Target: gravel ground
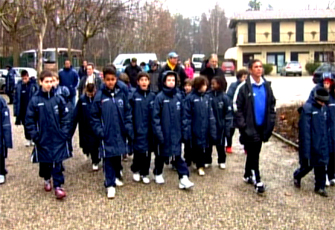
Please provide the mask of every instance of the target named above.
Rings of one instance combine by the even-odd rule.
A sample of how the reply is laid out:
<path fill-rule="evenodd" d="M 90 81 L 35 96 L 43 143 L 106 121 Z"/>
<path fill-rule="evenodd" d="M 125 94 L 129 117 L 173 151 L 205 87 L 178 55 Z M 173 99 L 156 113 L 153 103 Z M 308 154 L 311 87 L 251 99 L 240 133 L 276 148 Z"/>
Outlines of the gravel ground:
<path fill-rule="evenodd" d="M 216 163 L 206 171 L 206 177 L 200 177 L 191 169 L 191 180 L 196 183 L 192 191 L 179 191 L 178 186 L 178 179 L 176 173 L 168 167 L 165 168 L 166 185 L 157 185 L 153 182 L 149 185 L 137 184 L 131 180 L 130 162 L 123 162 L 125 187 L 118 188 L 115 200 L 108 200 L 103 185 L 103 175 L 102 170 L 92 173 L 90 161 L 83 155 L 78 147 L 78 135 L 74 140 L 74 157 L 65 162 L 66 172 L 66 180 L 65 187 L 68 197 L 61 201 L 56 200 L 53 193 L 44 192 L 42 179 L 38 177 L 38 165 L 30 162 L 31 148 L 24 147 L 23 128 L 13 126 L 14 149 L 10 150 L 6 165 L 9 171 L 6 184 L 0 186 L 0 229 L 322 229 L 334 229 L 334 202 L 335 188 L 328 188 L 330 198 L 324 198 L 313 194 L 313 175 L 309 174 L 303 181 L 300 191 L 294 188 L 292 184 L 292 173 L 298 165 L 296 152 L 273 138 L 263 146 L 260 165 L 262 178 L 268 188 L 266 196 L 258 196 L 250 185 L 246 185 L 242 180 L 244 169 L 245 157 L 242 147 L 237 142 L 237 134 L 235 138 L 234 153 L 227 157 L 227 170 L 219 170 Z"/>

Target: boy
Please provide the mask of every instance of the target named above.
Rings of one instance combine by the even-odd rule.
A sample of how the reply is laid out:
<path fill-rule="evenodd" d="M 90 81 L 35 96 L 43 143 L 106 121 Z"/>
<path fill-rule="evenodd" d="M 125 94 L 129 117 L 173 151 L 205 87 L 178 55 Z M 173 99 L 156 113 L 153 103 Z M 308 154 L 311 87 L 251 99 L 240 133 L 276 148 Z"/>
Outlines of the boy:
<path fill-rule="evenodd" d="M 155 95 L 149 88 L 150 82 L 150 78 L 148 74 L 144 72 L 139 72 L 137 79 L 138 86 L 131 99 L 130 100 L 130 104 L 132 108 L 132 113 L 134 132 L 134 142 L 133 140 L 134 156 L 133 163 L 131 167 L 133 174 L 133 180 L 138 182 L 142 179 L 143 183 L 148 184 L 150 183 L 149 175 L 149 171 L 151 158 L 151 153 L 153 149 L 152 121 L 152 112 Z"/>
<path fill-rule="evenodd" d="M 195 185 L 188 179 L 189 173 L 186 163 L 181 157 L 182 126 L 182 117 L 183 103 L 181 97 L 181 95 L 177 94 L 176 86 L 177 78 L 177 74 L 172 71 L 165 71 L 162 75 L 162 80 L 163 84 L 162 91 L 156 97 L 153 110 L 153 131 L 159 145 L 155 160 L 155 170 L 154 168 L 155 182 L 158 184 L 164 184 L 163 172 L 164 162 L 168 160 L 169 157 L 173 156 L 175 161 L 175 166 L 178 172 L 180 181 L 179 186 L 180 189 L 189 189 Z"/>
<path fill-rule="evenodd" d="M 324 88 L 319 88 L 314 91 L 314 98 L 312 103 L 308 102 L 302 107 L 299 123 L 299 158 L 300 168 L 294 172 L 294 184 L 297 188 L 301 188 L 301 179 L 306 175 L 314 168 L 315 180 L 315 193 L 325 197 L 329 196 L 328 195 L 325 189 L 326 173 L 326 168 L 329 158 L 329 151 L 328 140 L 329 136 L 327 124 L 327 118 L 329 115 L 325 104 L 329 99 L 329 94 Z"/>
<path fill-rule="evenodd" d="M 53 87 L 55 95 L 59 95 L 63 97 L 63 99 L 67 102 L 69 102 L 70 98 L 70 93 L 69 89 L 65 86 L 59 86 L 59 76 L 55 73 L 53 73 Z"/>
<path fill-rule="evenodd" d="M 192 162 L 195 162 L 195 160 L 196 159 L 192 158 L 192 152 L 191 145 L 190 141 L 185 141 L 184 146 L 184 158 L 187 165 L 189 167 L 191 166 Z M 183 96 L 185 100 L 189 94 L 192 92 L 193 88 L 193 80 L 186 78 L 188 79 L 185 79 L 184 89 Z"/>
<path fill-rule="evenodd" d="M 103 159 L 103 165 L 105 178 L 105 182 L 104 184 L 107 189 L 107 197 L 111 199 L 115 198 L 115 186 L 123 186 L 123 182 L 121 180 L 121 157 L 126 151 L 126 138 L 133 139 L 133 136 L 131 110 L 127 96 L 123 90 L 117 78 L 115 70 L 111 67 L 107 67 L 103 70 L 104 78 L 104 84 L 101 90 L 98 91 L 94 99 L 91 111 L 91 123 L 90 123 L 95 134 L 101 141 L 99 152 L 99 157 Z"/>
<path fill-rule="evenodd" d="M 29 73 L 25 70 L 24 69 L 21 73 L 21 80 L 19 80 L 15 87 L 14 92 L 14 115 L 16 118 L 15 125 L 21 125 L 21 123 L 24 127 L 24 133 L 26 141 L 25 146 L 28 147 L 33 145 L 33 143 L 30 138 L 25 127 L 25 118 L 28 105 L 29 102 L 32 97 L 38 90 L 38 86 L 35 78 L 29 78 Z"/>
<path fill-rule="evenodd" d="M 245 81 L 248 75 L 248 71 L 244 69 L 242 69 L 238 71 L 236 75 L 237 81 L 233 83 L 230 85 L 228 90 L 227 95 L 230 100 L 231 104 L 233 102 L 234 96 L 237 88 L 241 83 Z M 227 138 L 227 142 L 226 153 L 231 154 L 232 154 L 233 150 L 232 149 L 232 142 L 235 131 L 235 127 L 232 126 L 230 130 L 229 138 L 228 136 Z"/>
<path fill-rule="evenodd" d="M 191 144 L 194 151 L 198 173 L 201 177 L 205 175 L 204 166 L 206 159 L 206 150 L 209 146 L 210 141 L 216 141 L 216 124 L 209 96 L 205 94 L 207 90 L 208 80 L 204 77 L 198 77 L 194 79 L 194 89 L 190 95 L 185 99 L 185 105 L 183 121 L 183 136 L 185 141 L 190 141 Z"/>
<path fill-rule="evenodd" d="M 67 196 L 63 188 L 61 187 L 64 181 L 62 162 L 68 158 L 72 157 L 72 153 L 69 149 L 68 142 L 70 134 L 71 122 L 71 114 L 62 97 L 58 96 L 54 96 L 54 92 L 52 88 L 53 84 L 52 72 L 44 70 L 40 75 L 39 81 L 41 86 L 39 90 L 31 99 L 28 105 L 26 117 L 26 128 L 28 133 L 34 142 L 36 144 L 32 154 L 32 161 L 35 163 L 39 163 L 40 168 L 39 175 L 45 180 L 44 189 L 48 192 L 52 190 L 50 178 L 52 177 L 55 190 L 56 199 L 61 199 Z"/>

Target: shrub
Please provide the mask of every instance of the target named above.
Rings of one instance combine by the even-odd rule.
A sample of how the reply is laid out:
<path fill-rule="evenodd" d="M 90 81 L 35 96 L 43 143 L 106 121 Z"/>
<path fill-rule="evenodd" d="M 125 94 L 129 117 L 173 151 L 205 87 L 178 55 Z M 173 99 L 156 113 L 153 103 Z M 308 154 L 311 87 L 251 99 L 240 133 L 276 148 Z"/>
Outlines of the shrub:
<path fill-rule="evenodd" d="M 272 72 L 273 68 L 273 65 L 271 64 L 263 64 L 264 74 L 264 75 L 268 75 Z"/>
<path fill-rule="evenodd" d="M 310 75 L 312 75 L 316 69 L 320 66 L 320 63 L 314 62 L 308 62 L 310 63 L 306 63 L 305 68 L 309 74 Z"/>

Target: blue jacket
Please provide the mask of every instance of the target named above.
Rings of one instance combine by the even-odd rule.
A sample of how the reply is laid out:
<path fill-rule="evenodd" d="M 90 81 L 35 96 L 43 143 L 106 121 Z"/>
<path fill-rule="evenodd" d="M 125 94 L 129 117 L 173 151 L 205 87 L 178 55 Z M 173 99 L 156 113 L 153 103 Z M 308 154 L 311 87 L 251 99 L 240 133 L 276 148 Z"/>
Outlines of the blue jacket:
<path fill-rule="evenodd" d="M 8 152 L 8 148 L 12 148 L 13 146 L 12 137 L 11 126 L 10 117 L 10 113 L 9 109 L 5 100 L 1 95 L 0 98 L 0 111 L 1 127 L 2 127 L 0 130 L 0 154 L 2 154 L 6 159 Z"/>
<path fill-rule="evenodd" d="M 15 85 L 15 77 L 17 74 L 15 70 L 11 67 L 10 67 L 6 76 L 5 75 L 6 82 L 5 80 L 6 84 L 6 93 L 12 93 L 14 89 Z"/>
<path fill-rule="evenodd" d="M 81 95 L 77 103 L 74 111 L 72 135 L 74 134 L 77 124 L 79 125 L 79 144 L 81 148 L 90 152 L 98 150 L 100 145 L 100 140 L 94 133 L 91 125 L 90 124 L 90 112 L 92 109 L 94 98 L 89 98 L 89 97 L 85 95 Z"/>
<path fill-rule="evenodd" d="M 101 140 L 100 151 L 100 158 L 106 158 L 120 156 L 126 153 L 126 138 L 133 139 L 132 119 L 131 112 L 131 106 L 130 108 L 128 97 L 121 88 L 120 82 L 118 81 L 115 86 L 114 90 L 108 90 L 104 84 L 102 89 L 98 91 L 94 99 L 91 111 L 91 116 L 90 123 L 95 134 Z"/>
<path fill-rule="evenodd" d="M 329 128 L 329 151 L 331 154 L 335 154 L 335 100 L 334 95 L 330 94 L 329 98 L 328 107 L 329 116 L 328 117 L 328 122 L 327 124 Z"/>
<path fill-rule="evenodd" d="M 231 83 L 227 92 L 227 96 L 228 96 L 231 102 L 233 102 L 233 100 L 236 90 L 238 86 L 241 82 L 238 80 L 235 82 Z"/>
<path fill-rule="evenodd" d="M 212 105 L 210 99 L 208 95 L 204 93 L 200 93 L 194 89 L 186 98 L 184 102 L 183 125 L 183 137 L 185 141 L 191 141 L 192 146 L 198 146 L 204 148 L 209 147 L 210 141 L 215 142 L 217 138 L 216 122 L 213 113 Z"/>
<path fill-rule="evenodd" d="M 225 137 L 230 137 L 230 129 L 232 128 L 233 124 L 233 111 L 231 103 L 227 95 L 223 92 L 213 91 L 209 91 L 209 93 L 210 99 L 212 104 L 213 112 L 216 122 L 217 137 L 217 141 L 216 144 L 222 146 L 226 145 L 225 144 Z"/>
<path fill-rule="evenodd" d="M 181 155 L 182 131 L 182 120 L 183 102 L 180 94 L 177 94 L 176 88 L 168 88 L 163 85 L 162 91 L 157 95 L 154 103 L 153 114 L 153 132 L 156 139 L 159 145 L 159 150 L 158 155 L 164 156 Z"/>
<path fill-rule="evenodd" d="M 18 118 L 16 119 L 19 119 L 21 106 L 21 91 L 23 83 L 21 79 L 15 86 L 14 95 L 13 105 L 14 111 L 14 116 Z M 29 102 L 32 97 L 38 90 L 39 88 L 37 83 L 35 79 L 30 79 L 28 83 L 27 84 L 27 89 L 29 92 L 28 91 Z M 20 123 L 25 121 L 18 121 Z"/>
<path fill-rule="evenodd" d="M 70 93 L 70 97 L 75 96 L 76 94 L 76 88 L 78 84 L 79 80 L 79 76 L 77 72 L 72 67 L 68 69 L 62 69 L 59 73 L 59 85 L 61 86 L 65 86 L 69 89 Z"/>
<path fill-rule="evenodd" d="M 152 122 L 152 114 L 155 97 L 155 94 L 149 90 L 145 92 L 138 87 L 132 96 L 130 100 L 130 104 L 132 108 L 132 114 L 134 134 L 133 147 L 135 151 L 142 153 L 150 152 L 153 151 L 153 145 Z"/>
<path fill-rule="evenodd" d="M 305 103 L 302 109 L 299 121 L 299 159 L 301 164 L 312 166 L 325 166 L 328 164 L 329 156 L 329 136 L 327 124 L 328 116 L 329 116 L 327 107 L 319 105 L 314 99 L 312 103 Z"/>
<path fill-rule="evenodd" d="M 50 92 L 43 92 L 41 88 L 31 99 L 28 106 L 25 123 L 27 132 L 35 143 L 35 146 L 32 158 L 33 162 L 58 163 L 68 158 L 72 157 L 72 153 L 69 149 L 68 143 L 70 139 L 71 119 L 71 113 L 62 97 L 58 96 L 55 96 L 53 90 Z"/>

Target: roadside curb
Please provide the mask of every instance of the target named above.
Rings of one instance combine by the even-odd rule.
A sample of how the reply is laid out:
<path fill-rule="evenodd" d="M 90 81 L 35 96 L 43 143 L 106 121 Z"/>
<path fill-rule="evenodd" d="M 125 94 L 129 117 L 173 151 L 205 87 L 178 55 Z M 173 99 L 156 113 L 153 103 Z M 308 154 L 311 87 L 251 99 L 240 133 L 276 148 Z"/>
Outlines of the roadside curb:
<path fill-rule="evenodd" d="M 272 132 L 272 135 L 278 139 L 286 144 L 287 144 L 297 149 L 299 148 L 299 146 L 291 141 L 285 138 L 279 134 L 275 132 Z"/>

